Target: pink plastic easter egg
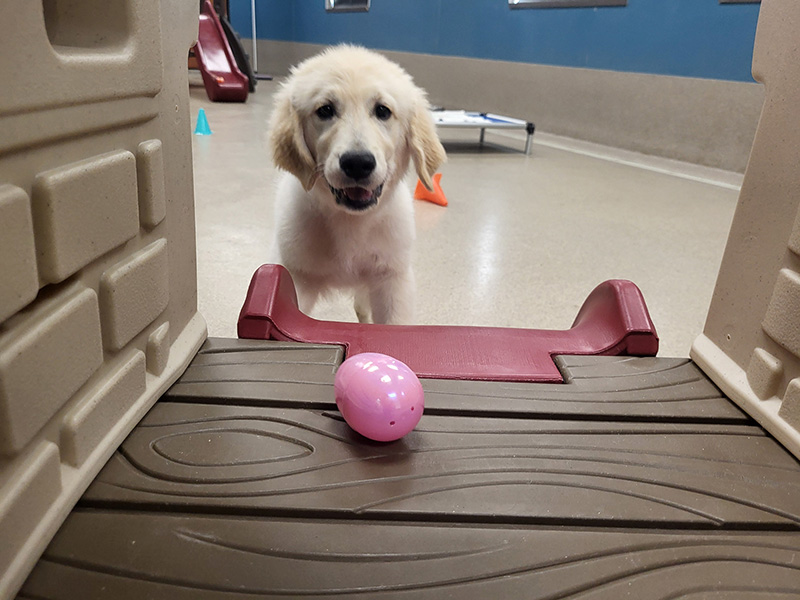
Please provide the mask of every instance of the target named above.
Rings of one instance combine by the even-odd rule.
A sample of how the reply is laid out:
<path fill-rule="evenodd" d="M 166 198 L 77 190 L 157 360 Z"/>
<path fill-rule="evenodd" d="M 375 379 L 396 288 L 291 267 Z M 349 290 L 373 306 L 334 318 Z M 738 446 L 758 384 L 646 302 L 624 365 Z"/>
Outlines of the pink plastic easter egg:
<path fill-rule="evenodd" d="M 378 353 L 361 353 L 353 356 L 344 361 L 335 375 L 335 394 L 337 406 L 350 427 L 367 438 L 383 442 L 397 440 L 413 430 L 421 418 L 424 408 L 424 393 L 420 382 L 416 375 L 406 364 L 389 356 Z"/>

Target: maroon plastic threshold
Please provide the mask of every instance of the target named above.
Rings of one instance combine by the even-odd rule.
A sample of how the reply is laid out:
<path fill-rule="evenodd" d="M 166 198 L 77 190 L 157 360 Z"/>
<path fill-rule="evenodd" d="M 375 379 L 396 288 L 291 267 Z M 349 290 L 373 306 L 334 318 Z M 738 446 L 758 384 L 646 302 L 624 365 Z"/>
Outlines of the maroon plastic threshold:
<path fill-rule="evenodd" d="M 634 283 L 624 280 L 609 280 L 599 285 L 588 295 L 570 330 L 547 330 L 489 327 L 449 326 L 402 326 L 322 321 L 311 318 L 299 311 L 295 287 L 289 272 L 280 265 L 263 265 L 254 274 L 238 322 L 238 334 L 240 338 L 344 345 L 346 356 L 366 352 L 381 352 L 403 361 L 421 378 L 543 382 L 563 382 L 563 378 L 552 357 L 556 355 L 610 355 L 655 356 L 658 349 L 658 338 L 641 292 Z"/>

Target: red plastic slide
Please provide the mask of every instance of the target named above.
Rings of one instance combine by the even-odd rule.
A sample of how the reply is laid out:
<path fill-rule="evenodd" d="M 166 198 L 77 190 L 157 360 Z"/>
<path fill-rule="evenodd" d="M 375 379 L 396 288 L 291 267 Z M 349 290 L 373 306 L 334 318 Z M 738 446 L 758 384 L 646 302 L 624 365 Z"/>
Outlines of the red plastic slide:
<path fill-rule="evenodd" d="M 198 39 L 194 51 L 209 99 L 213 101 L 232 102 L 246 102 L 249 90 L 249 81 L 247 77 L 238 67 L 221 25 L 219 18 L 210 1 L 205 0 L 202 5 L 200 13 Z"/>

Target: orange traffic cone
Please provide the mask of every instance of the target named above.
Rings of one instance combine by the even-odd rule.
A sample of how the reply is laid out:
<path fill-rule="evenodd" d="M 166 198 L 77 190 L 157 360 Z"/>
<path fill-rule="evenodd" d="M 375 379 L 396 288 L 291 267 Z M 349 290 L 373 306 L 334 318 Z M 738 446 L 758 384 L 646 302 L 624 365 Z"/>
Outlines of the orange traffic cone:
<path fill-rule="evenodd" d="M 428 201 L 441 206 L 446 207 L 448 203 L 447 199 L 441 187 L 440 182 L 442 175 L 440 172 L 433 175 L 433 191 L 429 191 L 419 180 L 417 183 L 414 195 L 415 199 Z"/>

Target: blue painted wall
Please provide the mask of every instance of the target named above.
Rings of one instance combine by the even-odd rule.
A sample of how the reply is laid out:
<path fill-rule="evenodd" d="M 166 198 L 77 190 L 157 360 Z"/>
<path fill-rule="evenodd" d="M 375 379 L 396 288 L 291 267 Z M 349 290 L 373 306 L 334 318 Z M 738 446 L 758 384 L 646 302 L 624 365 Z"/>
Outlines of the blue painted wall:
<path fill-rule="evenodd" d="M 325 13 L 323 0 L 256 0 L 258 38 L 321 44 L 352 42 L 378 49 L 588 68 L 752 82 L 750 71 L 759 4 L 719 4 L 717 0 L 628 0 L 628 7 L 509 10 L 506 0 L 372 0 L 369 13 Z M 250 0 L 230 0 L 231 19 L 234 27 L 244 38 L 251 35 Z"/>

